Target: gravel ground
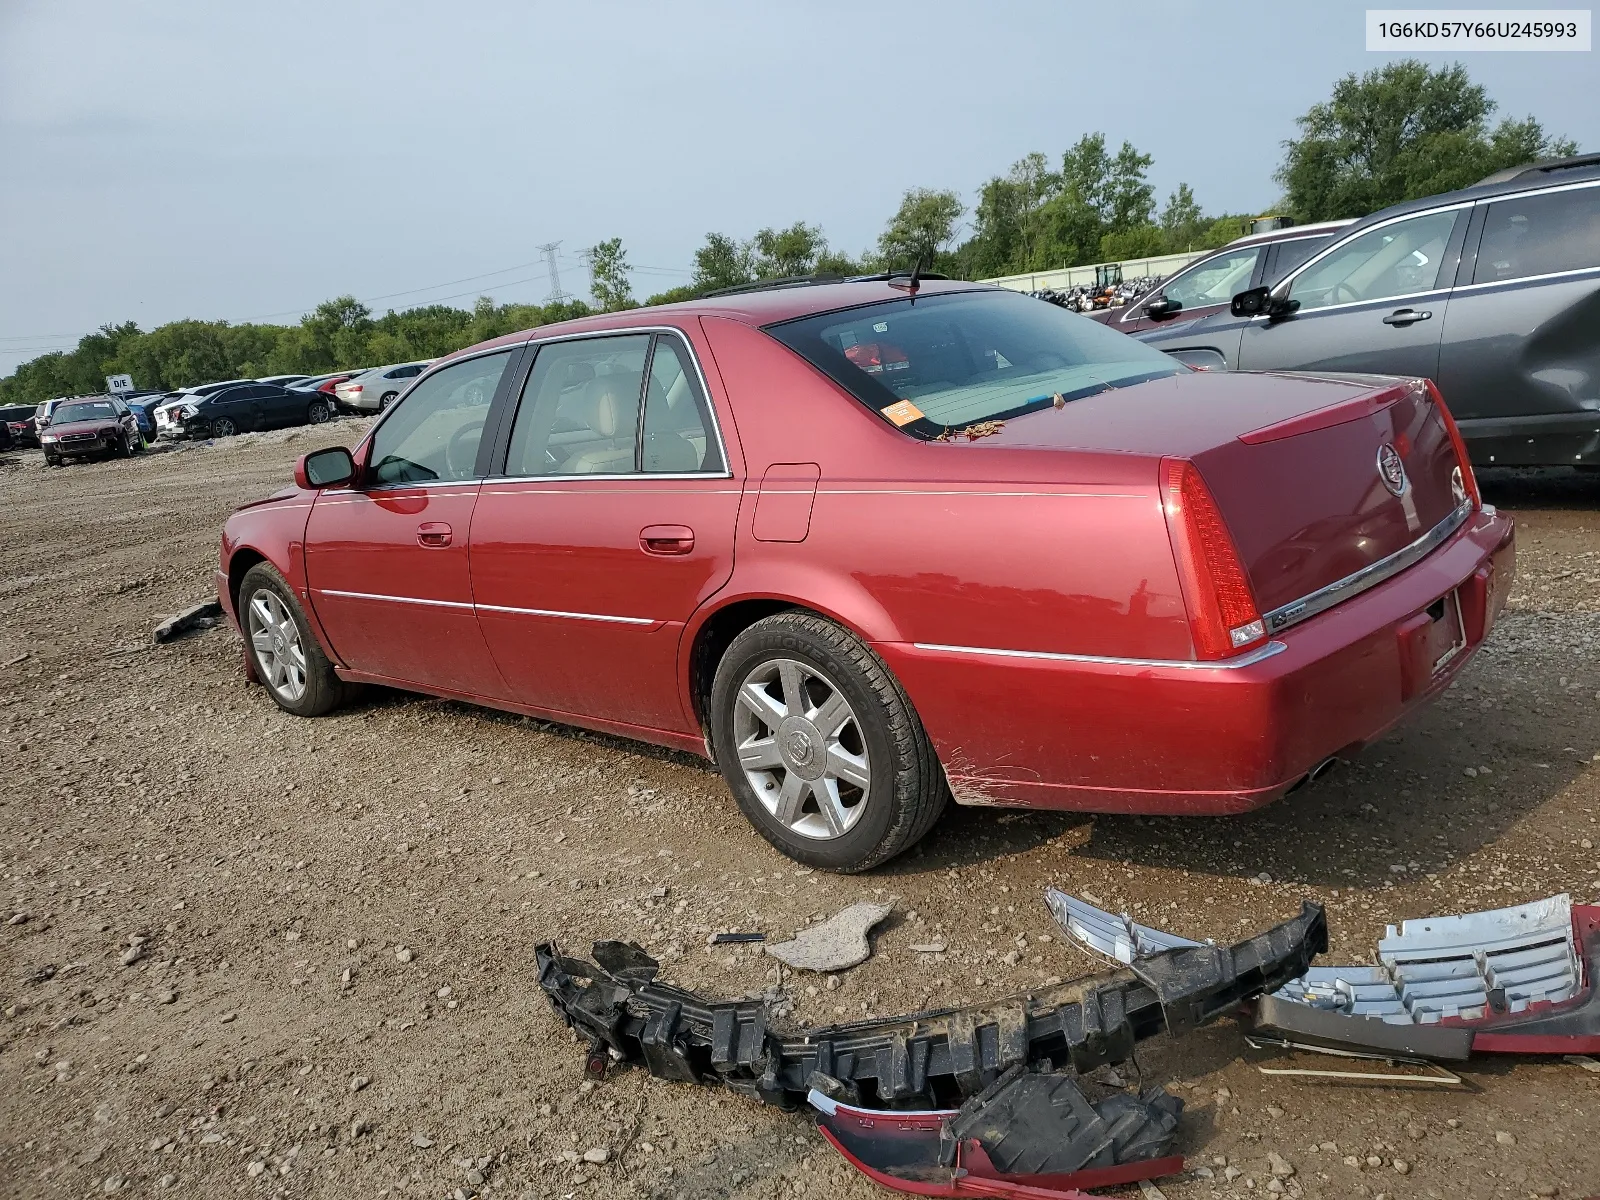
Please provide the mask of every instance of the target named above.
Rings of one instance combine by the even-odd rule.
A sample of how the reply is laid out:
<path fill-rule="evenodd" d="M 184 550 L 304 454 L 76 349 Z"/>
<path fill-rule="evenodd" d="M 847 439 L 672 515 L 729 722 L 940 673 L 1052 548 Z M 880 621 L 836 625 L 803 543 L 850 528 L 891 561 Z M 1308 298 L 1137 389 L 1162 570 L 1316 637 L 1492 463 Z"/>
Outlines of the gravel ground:
<path fill-rule="evenodd" d="M 1389 921 L 1522 902 L 1565 890 L 1584 900 L 1600 894 L 1600 478 L 1494 472 L 1486 496 L 1518 516 L 1520 583 L 1493 640 L 1442 702 L 1347 767 L 1261 813 L 1230 819 L 1146 819 L 952 810 L 919 850 L 867 877 L 841 878 L 796 868 L 749 831 L 715 773 L 691 758 L 449 703 L 382 691 L 319 722 L 290 719 L 241 679 L 239 640 L 223 627 L 149 650 L 155 620 L 206 596 L 219 526 L 232 506 L 281 485 L 296 453 L 362 427 L 348 422 L 51 471 L 35 451 L 0 458 L 0 725 L 7 749 L 0 816 L 0 1194 L 17 1197 L 128 1194 L 408 1197 L 867 1197 L 877 1190 L 853 1174 L 805 1121 L 738 1098 L 621 1071 L 597 1086 L 582 1083 L 583 1053 L 536 990 L 531 947 L 552 935 L 582 951 L 594 937 L 635 937 L 663 959 L 668 979 L 726 995 L 783 985 L 806 1023 L 996 996 L 1095 968 L 1052 927 L 1041 893 L 1053 883 L 1189 935 L 1224 938 L 1283 920 L 1309 895 L 1328 904 L 1335 954 L 1365 960 Z M 1458 1090 L 1376 1087 L 1264 1077 L 1231 1022 L 1145 1045 L 1137 1062 L 1145 1082 L 1171 1082 L 1187 1103 L 1181 1144 L 1191 1171 L 1160 1186 L 1171 1200 L 1271 1192 L 1270 1153 L 1293 1165 L 1282 1190 L 1311 1197 L 1579 1197 L 1600 1188 L 1600 1075 L 1557 1060 L 1475 1060 Z M 899 899 L 867 964 L 834 978 L 791 975 L 758 950 L 706 946 L 714 930 L 792 932 L 859 899 Z"/>

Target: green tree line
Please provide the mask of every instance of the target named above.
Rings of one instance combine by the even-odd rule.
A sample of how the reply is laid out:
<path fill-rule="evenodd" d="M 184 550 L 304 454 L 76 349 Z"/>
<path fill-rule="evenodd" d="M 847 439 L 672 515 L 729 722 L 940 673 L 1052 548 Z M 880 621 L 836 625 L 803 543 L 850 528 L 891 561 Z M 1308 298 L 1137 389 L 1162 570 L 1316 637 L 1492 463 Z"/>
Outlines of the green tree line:
<path fill-rule="evenodd" d="M 874 245 L 854 254 L 830 245 L 819 226 L 800 221 L 785 228 L 763 227 L 747 238 L 713 231 L 695 252 L 691 283 L 647 298 L 650 305 L 688 299 L 719 289 L 790 276 L 866 274 L 916 265 L 960 278 L 975 279 L 1217 247 L 1243 234 L 1253 213 L 1207 213 L 1184 182 L 1159 203 L 1148 175 L 1153 158 L 1125 141 L 1113 151 L 1103 133 L 1090 133 L 1055 157 L 1032 152 L 980 186 L 970 211 L 955 191 L 917 187 L 907 191 Z M 1436 69 L 1405 59 L 1337 80 L 1330 96 L 1297 119 L 1299 136 L 1286 141 L 1275 179 L 1283 191 L 1267 208 L 1302 222 L 1361 216 L 1401 201 L 1464 187 L 1503 167 L 1576 152 L 1572 141 L 1548 135 L 1534 117 L 1489 121 L 1498 106 L 1458 63 Z M 489 337 L 590 312 L 582 301 L 551 305 L 499 305 L 482 296 L 471 311 L 433 304 L 375 318 L 366 306 L 347 296 L 329 300 L 291 326 L 185 320 L 144 332 L 132 323 L 105 326 L 81 339 L 75 350 L 34 359 L 0 382 L 0 402 L 17 403 L 100 390 L 107 374 L 128 372 L 140 387 L 180 387 L 222 378 L 296 372 L 308 373 L 438 356 Z M 618 237 L 588 248 L 591 294 L 601 312 L 634 307 L 626 250 Z"/>
<path fill-rule="evenodd" d="M 323 302 L 294 326 L 182 319 L 145 332 L 132 322 L 105 326 L 81 338 L 74 351 L 50 353 L 20 365 L 12 376 L 0 380 L 0 404 L 36 403 L 54 397 L 102 392 L 107 374 L 129 373 L 139 388 L 179 388 L 222 379 L 293 373 L 312 375 L 345 369 L 436 357 L 502 334 L 586 314 L 591 308 L 580 300 L 553 305 L 497 304 L 482 296 L 470 311 L 436 303 L 374 318 L 370 309 L 350 295 Z"/>

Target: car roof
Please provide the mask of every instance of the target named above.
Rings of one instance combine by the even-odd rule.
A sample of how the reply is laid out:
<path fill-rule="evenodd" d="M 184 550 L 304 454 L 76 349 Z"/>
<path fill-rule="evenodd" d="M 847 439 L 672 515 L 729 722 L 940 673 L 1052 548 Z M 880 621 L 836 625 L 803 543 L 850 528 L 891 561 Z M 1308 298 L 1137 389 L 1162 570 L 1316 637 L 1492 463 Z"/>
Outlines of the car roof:
<path fill-rule="evenodd" d="M 1355 223 L 1356 217 L 1336 220 L 1284 227 L 1259 233 L 1245 235 L 1226 244 L 1224 249 L 1298 239 L 1310 236 L 1327 235 Z"/>
<path fill-rule="evenodd" d="M 699 298 L 694 300 L 593 315 L 515 332 L 473 346 L 436 361 L 441 363 L 467 353 L 479 353 L 499 347 L 519 345 L 530 340 L 591 332 L 619 331 L 632 327 L 652 327 L 702 316 L 723 317 L 758 327 L 806 316 L 864 306 L 885 301 L 907 299 L 910 294 L 901 278 L 897 288 L 880 279 L 797 283 Z M 917 296 L 983 291 L 1005 294 L 1019 294 L 994 285 L 954 280 L 923 279 Z"/>
<path fill-rule="evenodd" d="M 1399 203 L 1377 211 L 1355 223 L 1354 229 L 1415 212 L 1422 212 L 1447 205 L 1491 199 L 1568 184 L 1600 181 L 1600 155 L 1583 155 L 1510 169 L 1511 177 L 1502 179 L 1508 172 L 1500 172 L 1466 188 Z"/>

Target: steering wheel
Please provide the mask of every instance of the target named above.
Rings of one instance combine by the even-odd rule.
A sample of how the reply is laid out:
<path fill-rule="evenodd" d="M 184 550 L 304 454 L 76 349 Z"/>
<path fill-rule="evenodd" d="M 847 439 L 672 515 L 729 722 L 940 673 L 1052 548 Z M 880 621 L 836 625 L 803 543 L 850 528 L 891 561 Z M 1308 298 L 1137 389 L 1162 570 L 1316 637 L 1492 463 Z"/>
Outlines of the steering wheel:
<path fill-rule="evenodd" d="M 1334 303 L 1350 303 L 1359 302 L 1364 299 L 1347 282 L 1341 281 L 1333 285 L 1331 292 L 1331 296 Z M 1341 293 L 1345 295 L 1341 299 Z"/>
<path fill-rule="evenodd" d="M 471 477 L 475 472 L 477 451 L 484 423 L 482 419 L 463 425 L 452 434 L 446 449 L 446 463 L 453 477 L 462 479 Z"/>

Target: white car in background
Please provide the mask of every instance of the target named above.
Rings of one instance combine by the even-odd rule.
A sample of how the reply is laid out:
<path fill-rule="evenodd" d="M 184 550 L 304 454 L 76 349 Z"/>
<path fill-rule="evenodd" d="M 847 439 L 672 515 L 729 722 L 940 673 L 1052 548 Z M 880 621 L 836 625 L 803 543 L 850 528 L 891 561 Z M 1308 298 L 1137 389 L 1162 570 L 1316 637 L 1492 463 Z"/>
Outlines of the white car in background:
<path fill-rule="evenodd" d="M 367 412 L 380 412 L 389 405 L 433 360 L 426 360 L 372 368 L 335 386 L 334 393 L 339 404 L 347 408 Z"/>

